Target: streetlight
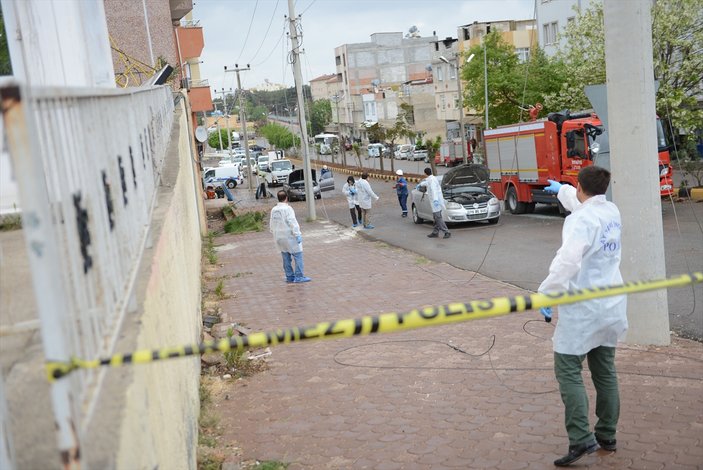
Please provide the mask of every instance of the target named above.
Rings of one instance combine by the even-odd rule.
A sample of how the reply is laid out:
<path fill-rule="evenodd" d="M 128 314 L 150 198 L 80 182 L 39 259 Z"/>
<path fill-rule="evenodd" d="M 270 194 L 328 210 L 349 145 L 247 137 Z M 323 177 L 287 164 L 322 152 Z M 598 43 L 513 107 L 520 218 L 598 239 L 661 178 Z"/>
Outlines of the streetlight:
<path fill-rule="evenodd" d="M 467 147 L 463 119 L 463 98 L 461 88 L 461 78 L 460 76 L 461 70 L 459 66 L 459 54 L 456 57 L 456 65 L 451 63 L 448 59 L 441 55 L 438 59 L 456 69 L 456 74 L 459 106 L 458 110 L 459 112 L 459 120 L 462 154 L 464 164 L 468 163 Z M 467 64 L 474 58 L 474 54 L 471 54 L 466 61 Z"/>

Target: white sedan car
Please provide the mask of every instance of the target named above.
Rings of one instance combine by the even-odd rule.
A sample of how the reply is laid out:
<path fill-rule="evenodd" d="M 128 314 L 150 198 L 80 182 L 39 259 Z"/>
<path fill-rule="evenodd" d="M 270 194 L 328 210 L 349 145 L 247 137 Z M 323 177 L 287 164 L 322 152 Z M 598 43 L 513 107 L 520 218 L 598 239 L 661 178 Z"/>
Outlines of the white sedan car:
<path fill-rule="evenodd" d="M 498 223 L 501 213 L 500 202 L 488 188 L 488 168 L 482 165 L 466 164 L 452 168 L 443 175 L 438 176 L 447 208 L 442 213 L 444 221 L 448 223 L 454 223 L 480 221 L 486 221 L 490 224 Z M 411 209 L 414 223 L 421 224 L 426 220 L 432 221 L 433 217 L 430 198 L 426 193 L 426 187 L 422 186 L 412 190 Z"/>

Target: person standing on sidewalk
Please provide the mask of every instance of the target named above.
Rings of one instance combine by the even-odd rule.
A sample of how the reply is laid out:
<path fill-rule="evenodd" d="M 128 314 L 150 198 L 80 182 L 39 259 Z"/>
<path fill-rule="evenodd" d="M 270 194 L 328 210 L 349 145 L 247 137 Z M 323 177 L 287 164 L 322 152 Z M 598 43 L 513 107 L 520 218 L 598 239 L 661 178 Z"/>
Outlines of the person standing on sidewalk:
<path fill-rule="evenodd" d="M 304 268 L 302 248 L 302 235 L 293 209 L 288 203 L 287 193 L 283 190 L 277 192 L 278 203 L 271 211 L 269 226 L 271 233 L 273 233 L 275 242 L 277 247 L 281 252 L 286 282 L 291 283 L 302 283 L 312 281 L 309 277 L 304 276 Z M 295 259 L 295 269 L 293 269 L 292 262 Z"/>
<path fill-rule="evenodd" d="M 408 214 L 407 205 L 408 191 L 407 184 L 407 180 L 403 176 L 403 172 L 400 168 L 395 172 L 398 178 L 393 188 L 396 189 L 398 200 L 402 211 L 401 216 L 406 218 Z"/>
<path fill-rule="evenodd" d="M 451 235 L 442 217 L 442 209 L 446 209 L 446 204 L 442 192 L 441 186 L 437 178 L 433 175 L 430 167 L 426 167 L 424 171 L 426 178 L 418 186 L 418 188 L 423 186 L 426 187 L 426 193 L 430 200 L 432 208 L 434 223 L 433 232 L 427 235 L 430 238 L 437 238 L 440 231 L 444 233 L 443 238 L 447 239 L 451 237 Z"/>
<path fill-rule="evenodd" d="M 620 405 L 617 375 L 614 362 L 616 345 L 628 328 L 625 296 L 616 296 L 560 306 L 558 321 L 553 338 L 554 368 L 565 410 L 565 423 L 569 441 L 568 454 L 553 463 L 557 466 L 566 466 L 601 448 L 608 451 L 616 451 L 616 429 L 619 417 Z M 619 268 L 621 257 L 621 218 L 617 206 L 604 197 L 610 181 L 610 173 L 605 169 L 592 165 L 579 170 L 577 188 L 550 180 L 546 191 L 555 193 L 565 209 L 572 213 L 565 219 L 562 231 L 562 244 L 550 266 L 548 275 L 538 288 L 539 292 L 546 293 L 623 283 Z M 586 358 L 596 391 L 596 415 L 598 419 L 593 434 L 590 429 L 588 415 L 589 403 L 582 376 L 582 363 Z M 546 320 L 551 320 L 551 306 L 540 309 Z"/>
<path fill-rule="evenodd" d="M 347 180 L 342 189 L 343 194 L 346 196 L 353 224 L 353 228 L 357 227 L 361 223 L 362 215 L 362 211 L 358 203 L 358 196 L 356 187 L 354 177 L 350 175 Z"/>
<path fill-rule="evenodd" d="M 361 179 L 358 183 L 357 188 L 359 205 L 362 211 L 362 224 L 365 229 L 372 229 L 375 227 L 370 224 L 369 211 L 371 210 L 373 201 L 377 201 L 379 198 L 373 191 L 367 180 L 369 174 L 365 172 L 361 174 Z"/>

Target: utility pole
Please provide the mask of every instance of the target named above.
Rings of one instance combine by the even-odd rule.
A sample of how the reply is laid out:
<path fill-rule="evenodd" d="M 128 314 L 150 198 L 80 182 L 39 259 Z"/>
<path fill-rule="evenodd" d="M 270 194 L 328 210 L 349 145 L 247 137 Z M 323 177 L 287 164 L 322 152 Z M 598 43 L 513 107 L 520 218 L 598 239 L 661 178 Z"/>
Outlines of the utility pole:
<path fill-rule="evenodd" d="M 223 104 L 223 108 L 225 116 L 227 130 L 228 144 L 228 152 L 230 156 L 232 154 L 231 133 L 229 122 L 229 111 L 226 105 L 226 91 L 223 87 L 220 92 L 215 91 L 216 94 L 222 94 Z M 231 93 L 232 89 L 230 88 L 229 92 Z"/>
<path fill-rule="evenodd" d="M 458 99 L 458 110 L 459 116 L 458 118 L 461 142 L 462 150 L 463 163 L 467 165 L 468 161 L 466 139 L 464 125 L 464 109 L 461 85 L 461 73 L 460 54 L 455 54 L 456 65 L 452 64 L 448 59 L 441 55 L 439 59 L 455 69 L 457 83 Z M 467 61 L 468 63 L 473 57 L 473 53 Z"/>
<path fill-rule="evenodd" d="M 303 155 L 303 162 L 305 177 L 305 188 L 306 200 L 308 211 L 308 216 L 311 221 L 316 219 L 315 205 L 313 189 L 313 183 L 308 150 L 307 129 L 302 84 L 302 78 L 299 59 L 299 49 L 298 30 L 296 24 L 297 20 L 295 15 L 294 6 L 294 0 L 288 0 L 289 14 L 289 25 L 292 49 L 291 53 L 297 97 L 301 135 L 301 148 Z"/>
<path fill-rule="evenodd" d="M 240 121 L 242 125 L 242 129 L 245 152 L 245 157 L 247 169 L 249 193 L 253 193 L 252 174 L 251 163 L 250 161 L 248 143 L 248 138 L 246 122 L 246 117 L 242 98 L 243 94 L 241 85 L 240 74 L 241 71 L 247 71 L 251 69 L 248 63 L 246 68 L 239 68 L 238 64 L 235 64 L 235 68 L 232 70 L 228 70 L 226 65 L 224 68 L 225 73 L 230 72 L 236 72 L 237 80 L 237 85 L 239 93 Z"/>
<path fill-rule="evenodd" d="M 487 63 L 487 48 L 486 39 L 485 35 L 483 39 L 484 53 L 484 86 L 485 108 L 485 129 L 487 130 L 489 127 L 489 121 L 488 98 L 488 86 Z M 484 151 L 484 159 L 485 157 L 485 149 Z"/>
<path fill-rule="evenodd" d="M 217 126 L 217 130 L 219 139 L 220 149 L 221 150 L 223 149 L 223 145 L 221 133 L 220 127 L 219 118 L 218 119 L 216 122 Z"/>
<path fill-rule="evenodd" d="M 623 2 L 619 0 L 605 0 L 603 7 L 604 17 L 605 51 L 607 82 L 607 102 L 612 176 L 611 181 L 613 198 L 622 212 L 622 273 L 626 281 L 660 278 L 666 275 L 659 180 L 651 22 L 651 2 Z M 660 290 L 628 297 L 629 330 L 626 339 L 626 343 L 661 345 L 670 345 L 670 338 L 667 291 Z"/>
<path fill-rule="evenodd" d="M 337 122 L 338 134 L 339 142 L 339 146 L 343 161 L 343 164 L 346 168 L 346 156 L 344 147 L 344 143 L 342 142 L 342 138 L 341 125 L 339 115 L 339 103 L 343 97 L 338 94 L 340 93 L 335 93 L 332 97 L 335 103 Z"/>

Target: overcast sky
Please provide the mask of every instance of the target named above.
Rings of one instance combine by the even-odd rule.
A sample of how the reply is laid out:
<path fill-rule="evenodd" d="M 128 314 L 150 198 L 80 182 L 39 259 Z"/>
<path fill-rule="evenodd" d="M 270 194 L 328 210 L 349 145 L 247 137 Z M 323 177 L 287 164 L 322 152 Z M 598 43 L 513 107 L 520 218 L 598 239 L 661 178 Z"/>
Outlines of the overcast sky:
<path fill-rule="evenodd" d="M 296 0 L 296 15 L 302 15 L 303 43 L 304 54 L 301 58 L 301 71 L 305 82 L 324 74 L 335 73 L 334 48 L 342 44 L 369 42 L 372 32 L 407 32 L 412 25 L 416 26 L 422 36 L 431 36 L 435 30 L 439 38 L 456 37 L 458 26 L 475 22 L 529 19 L 534 18 L 534 0 Z M 193 16 L 203 26 L 205 45 L 201 58 L 202 77 L 209 79 L 212 90 L 236 88 L 236 73 L 224 73 L 224 65 L 232 69 L 237 62 L 242 68 L 251 63 L 251 71 L 241 72 L 242 88 L 250 88 L 262 84 L 265 80 L 293 86 L 293 72 L 286 60 L 290 47 L 288 24 L 284 20 L 284 15 L 288 15 L 288 0 L 195 0 Z"/>

